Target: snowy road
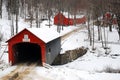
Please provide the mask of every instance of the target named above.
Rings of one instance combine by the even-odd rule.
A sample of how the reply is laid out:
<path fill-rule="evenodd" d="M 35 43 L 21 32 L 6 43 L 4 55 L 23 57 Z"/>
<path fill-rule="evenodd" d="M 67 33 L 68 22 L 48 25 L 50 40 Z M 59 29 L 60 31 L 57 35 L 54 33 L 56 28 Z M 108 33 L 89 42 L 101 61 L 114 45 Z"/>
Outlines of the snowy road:
<path fill-rule="evenodd" d="M 71 31 L 66 34 L 62 36 L 61 37 L 61 41 L 63 41 L 71 35 L 75 33 L 76 32 L 80 31 L 81 29 L 86 28 L 86 25 L 81 25 L 77 26 L 80 27 L 76 29 L 72 31 Z"/>
<path fill-rule="evenodd" d="M 23 78 L 23 77 L 31 72 L 31 71 L 35 66 L 35 64 L 28 65 L 31 67 L 29 67 L 25 64 L 20 64 L 16 67 L 17 68 L 12 71 L 7 75 L 1 78 L 1 80 L 7 80 L 8 79 L 13 80 L 17 80 L 15 79 L 20 80 L 19 78 Z"/>
<path fill-rule="evenodd" d="M 46 78 L 45 78 L 37 74 L 34 70 L 35 67 L 36 69 L 37 63 L 31 64 L 26 64 L 28 63 L 24 64 L 21 64 L 17 65 L 17 67 L 12 71 L 8 74 L 4 76 L 1 78 L 0 79 L 1 80 L 34 80 L 32 79 L 36 80 L 34 79 L 36 78 L 40 80 L 51 80 Z M 34 75 L 34 77 L 32 76 L 29 75 Z"/>

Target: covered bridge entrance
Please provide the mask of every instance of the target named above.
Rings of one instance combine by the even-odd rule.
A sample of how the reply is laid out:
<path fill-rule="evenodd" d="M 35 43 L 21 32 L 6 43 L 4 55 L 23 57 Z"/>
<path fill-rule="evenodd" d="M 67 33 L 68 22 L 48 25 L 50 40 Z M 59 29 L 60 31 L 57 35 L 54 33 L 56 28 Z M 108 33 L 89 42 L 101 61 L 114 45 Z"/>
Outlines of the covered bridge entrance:
<path fill-rule="evenodd" d="M 9 59 L 9 63 L 11 63 L 13 65 L 18 63 L 31 62 L 36 62 L 41 64 L 42 66 L 44 62 L 45 63 L 52 64 L 52 63 L 56 57 L 60 52 L 61 47 L 60 45 L 61 43 L 59 35 L 54 35 L 53 37 L 53 34 L 49 34 L 49 32 L 47 33 L 42 30 L 42 29 L 35 28 L 31 29 L 33 28 L 27 28 L 29 29 L 25 29 L 20 32 L 7 41 L 8 43 L 8 47 Z M 55 33 L 58 34 L 60 33 Z"/>
<path fill-rule="evenodd" d="M 25 42 L 20 42 L 22 43 L 18 43 L 14 45 L 12 46 L 14 47 L 12 47 L 15 59 L 16 63 L 30 62 L 37 62 L 41 63 L 42 62 L 41 59 L 42 59 L 41 54 L 41 48 L 38 44 Z"/>

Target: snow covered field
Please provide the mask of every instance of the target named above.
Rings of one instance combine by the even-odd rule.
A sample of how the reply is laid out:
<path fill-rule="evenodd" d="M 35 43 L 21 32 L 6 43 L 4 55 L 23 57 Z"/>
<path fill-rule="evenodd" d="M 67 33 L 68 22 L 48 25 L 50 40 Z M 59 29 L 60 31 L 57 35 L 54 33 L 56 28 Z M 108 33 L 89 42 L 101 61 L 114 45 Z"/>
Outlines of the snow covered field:
<path fill-rule="evenodd" d="M 81 30 L 77 32 L 76 32 L 70 36 L 66 39 L 65 39 L 63 44 L 62 45 L 62 50 L 64 51 L 77 48 L 83 46 L 89 48 L 87 53 L 83 56 L 74 61 L 64 65 L 52 66 L 49 68 L 41 67 L 39 66 L 32 68 L 31 72 L 25 76 L 23 80 L 120 80 L 120 42 L 117 40 L 119 39 L 118 36 L 117 31 L 114 27 L 113 32 L 109 32 L 107 27 L 106 29 L 108 37 L 108 39 L 107 37 L 108 42 L 114 42 L 108 44 L 110 54 L 106 55 L 105 52 L 106 51 L 102 48 L 102 44 L 98 42 L 95 43 L 95 47 L 96 49 L 94 53 L 90 53 L 91 51 L 91 46 L 89 46 L 89 41 L 85 41 L 88 37 L 87 29 L 85 28 Z M 0 30 L 2 34 L 3 32 L 3 39 L 1 43 L 0 53 L 0 57 L 2 56 L 2 58 L 0 60 L 0 79 L 4 76 L 8 74 L 12 71 L 18 67 L 16 66 L 10 66 L 8 62 L 8 54 L 6 53 L 3 54 L 3 57 L 2 55 L 3 51 L 5 48 L 6 43 L 4 42 L 10 38 L 10 21 L 6 20 L 6 16 L 4 19 L 0 19 Z M 74 26 L 64 27 L 64 29 L 65 30 L 61 31 L 60 35 L 63 35 L 69 32 L 78 28 L 79 28 L 80 25 L 76 26 L 78 27 Z M 20 18 L 19 21 L 19 31 L 26 27 L 29 27 L 29 23 L 25 22 L 24 21 L 24 20 Z M 49 22 L 45 21 L 41 24 L 41 28 L 48 28 L 48 26 L 44 26 Z M 54 24 L 50 29 L 55 30 L 56 32 L 57 28 Z M 96 34 L 95 36 L 97 39 L 97 32 L 94 33 Z M 24 68 L 25 68 L 25 66 L 21 67 Z M 97 31 L 96 29 L 95 27 L 95 31 Z M 51 23 L 53 23 L 52 21 Z"/>

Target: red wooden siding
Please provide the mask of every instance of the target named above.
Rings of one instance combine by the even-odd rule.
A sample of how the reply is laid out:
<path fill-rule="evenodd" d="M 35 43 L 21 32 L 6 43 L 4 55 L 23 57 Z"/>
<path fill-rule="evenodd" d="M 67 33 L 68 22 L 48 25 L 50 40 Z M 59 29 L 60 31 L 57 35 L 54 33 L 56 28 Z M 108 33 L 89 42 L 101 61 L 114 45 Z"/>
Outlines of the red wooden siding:
<path fill-rule="evenodd" d="M 41 48 L 41 49 L 42 63 L 46 62 L 46 59 L 45 54 L 46 56 L 45 52 L 46 54 L 45 50 L 46 52 L 46 47 L 44 42 L 37 37 L 26 29 L 23 30 L 23 31 L 19 33 L 15 36 L 6 42 L 8 42 L 8 47 L 9 59 L 9 63 L 10 61 L 12 65 L 16 63 L 14 56 L 13 49 L 12 49 L 15 44 L 23 42 L 24 35 L 27 34 L 30 40 L 30 43 L 34 43 L 39 45 Z"/>
<path fill-rule="evenodd" d="M 86 22 L 86 17 L 85 16 L 81 18 L 71 19 L 73 18 L 66 18 L 62 13 L 58 13 L 54 18 L 54 24 L 57 25 L 61 25 L 65 26 L 72 25 L 75 23 L 76 24 L 81 24 Z"/>

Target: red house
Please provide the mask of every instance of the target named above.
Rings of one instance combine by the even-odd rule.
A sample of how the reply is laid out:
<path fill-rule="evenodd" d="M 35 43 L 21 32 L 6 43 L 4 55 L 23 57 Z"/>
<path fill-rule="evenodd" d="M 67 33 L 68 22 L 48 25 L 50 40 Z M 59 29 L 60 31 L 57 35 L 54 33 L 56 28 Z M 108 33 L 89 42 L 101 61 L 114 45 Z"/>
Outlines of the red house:
<path fill-rule="evenodd" d="M 109 12 L 106 12 L 104 18 L 102 18 L 109 22 L 111 20 L 112 20 L 112 24 L 117 24 L 117 19 L 115 15 L 111 15 L 113 14 Z"/>
<path fill-rule="evenodd" d="M 86 21 L 86 17 L 85 16 L 81 18 L 71 19 L 73 18 L 66 18 L 62 13 L 58 13 L 54 18 L 54 24 L 57 25 L 70 26 L 68 25 L 79 24 L 87 22 Z"/>
<path fill-rule="evenodd" d="M 30 29 L 25 29 L 20 32 L 7 41 L 8 43 L 8 49 L 9 59 L 9 63 L 11 63 L 11 65 L 18 63 L 29 62 L 39 62 L 42 66 L 43 64 L 44 63 L 52 64 L 52 63 L 58 54 L 60 53 L 61 45 L 59 33 L 56 32 L 55 35 L 49 33 L 50 30 L 47 30 L 47 34 L 43 29 L 33 28 L 28 28 Z"/>
<path fill-rule="evenodd" d="M 110 12 L 106 12 L 105 14 L 105 18 L 109 19 L 113 17 L 112 16 Z"/>

